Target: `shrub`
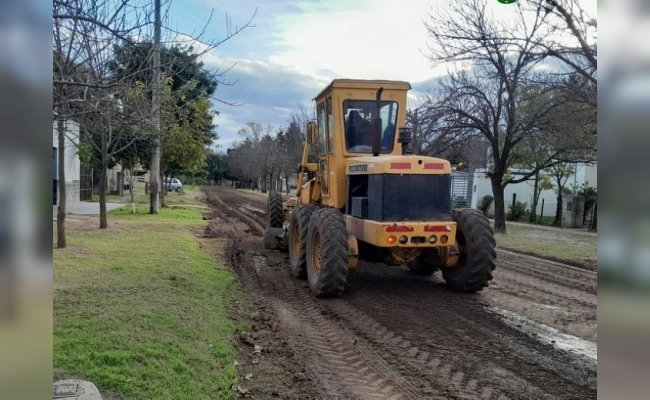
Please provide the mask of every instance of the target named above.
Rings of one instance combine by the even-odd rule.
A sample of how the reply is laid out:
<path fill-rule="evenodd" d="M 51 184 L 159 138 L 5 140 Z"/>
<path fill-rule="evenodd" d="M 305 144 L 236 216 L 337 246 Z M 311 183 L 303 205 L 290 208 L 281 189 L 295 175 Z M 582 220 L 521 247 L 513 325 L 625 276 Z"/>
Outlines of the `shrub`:
<path fill-rule="evenodd" d="M 510 221 L 519 221 L 524 220 L 528 217 L 529 213 L 526 202 L 523 203 L 517 200 L 514 205 L 512 204 L 508 207 L 508 211 L 506 215 L 506 219 Z"/>
<path fill-rule="evenodd" d="M 482 199 L 481 203 L 479 204 L 479 208 L 483 213 L 484 215 L 488 216 L 488 212 L 494 200 L 493 196 L 489 195 L 485 195 Z"/>

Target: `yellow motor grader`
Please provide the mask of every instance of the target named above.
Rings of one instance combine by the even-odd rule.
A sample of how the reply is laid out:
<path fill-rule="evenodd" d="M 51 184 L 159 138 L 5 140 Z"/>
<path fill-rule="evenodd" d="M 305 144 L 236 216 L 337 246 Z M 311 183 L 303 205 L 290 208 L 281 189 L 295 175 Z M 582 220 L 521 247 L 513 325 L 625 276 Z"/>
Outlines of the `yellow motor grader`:
<path fill-rule="evenodd" d="M 335 296 L 345 291 L 349 271 L 356 268 L 359 260 L 392 265 L 406 265 L 413 273 L 426 275 L 440 269 L 448 287 L 461 292 L 476 292 L 487 286 L 495 266 L 496 253 L 493 232 L 486 217 L 476 209 L 452 209 L 451 192 L 451 166 L 447 160 L 413 154 L 408 148 L 412 140 L 410 131 L 405 125 L 407 93 L 410 88 L 410 83 L 398 81 L 336 79 L 315 97 L 317 119 L 309 124 L 301 163 L 298 169 L 297 191 L 284 202 L 281 193 L 271 191 L 268 200 L 265 247 L 288 250 L 291 275 L 298 278 L 307 278 L 312 292 L 315 296 Z"/>

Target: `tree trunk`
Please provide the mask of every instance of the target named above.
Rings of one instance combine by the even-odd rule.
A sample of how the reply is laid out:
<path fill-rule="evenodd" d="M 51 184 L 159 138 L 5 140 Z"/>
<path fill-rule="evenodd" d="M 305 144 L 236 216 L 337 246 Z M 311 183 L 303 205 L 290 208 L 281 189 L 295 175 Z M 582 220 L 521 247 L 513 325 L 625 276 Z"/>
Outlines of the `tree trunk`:
<path fill-rule="evenodd" d="M 107 227 L 106 195 L 107 173 L 107 169 L 106 164 L 102 163 L 102 169 L 100 177 L 99 192 L 99 198 L 100 220 L 100 229 L 106 229 Z"/>
<path fill-rule="evenodd" d="M 168 189 L 168 185 L 164 182 L 163 174 L 161 174 L 160 177 L 161 186 L 160 195 L 160 207 L 165 208 L 166 206 L 165 197 Z"/>
<path fill-rule="evenodd" d="M 107 229 L 106 201 L 107 172 L 109 160 L 108 157 L 107 141 L 106 134 L 102 131 L 101 138 L 101 169 L 99 191 L 99 198 L 100 220 L 100 229 Z M 111 126 L 110 121 L 108 125 L 109 135 L 111 134 Z"/>
<path fill-rule="evenodd" d="M 161 16 L 160 10 L 161 6 L 160 0 L 155 0 L 154 5 L 154 26 L 153 49 L 152 59 L 153 69 L 152 102 L 152 120 L 155 130 L 153 137 L 153 147 L 151 155 L 150 170 L 150 214 L 158 214 L 159 210 L 159 191 L 162 185 L 158 177 L 160 173 L 161 148 L 160 144 L 161 130 L 160 110 L 161 106 L 160 95 L 160 77 L 161 73 L 160 56 Z"/>
<path fill-rule="evenodd" d="M 539 198 L 541 191 L 539 191 L 539 170 L 535 175 L 533 193 L 533 197 L 530 212 L 531 210 L 529 217 L 529 222 L 534 223 L 536 222 L 536 216 L 537 218 L 536 210 Z"/>
<path fill-rule="evenodd" d="M 132 212 L 136 214 L 136 209 L 134 201 L 134 196 L 133 187 L 135 180 L 135 178 L 133 173 L 133 169 L 132 165 L 130 169 L 129 167 L 129 178 L 128 182 L 129 186 L 129 193 L 131 202 Z"/>
<path fill-rule="evenodd" d="M 57 209 L 57 248 L 66 248 L 65 222 L 66 200 L 65 169 L 65 127 L 63 119 L 57 120 L 58 142 L 58 194 L 57 198 L 58 202 Z"/>
<path fill-rule="evenodd" d="M 590 230 L 595 231 L 597 231 L 597 200 L 594 204 L 593 209 L 593 216 L 590 228 Z"/>
<path fill-rule="evenodd" d="M 506 216 L 505 212 L 504 189 L 502 185 L 501 178 L 502 177 L 494 176 L 491 176 L 491 181 L 494 199 L 495 218 L 494 223 L 494 231 L 497 233 L 501 233 L 505 234 L 506 232 L 505 216 Z"/>
<path fill-rule="evenodd" d="M 134 203 L 134 194 L 133 187 L 135 180 L 135 179 L 133 175 L 133 171 L 134 170 L 130 169 L 129 186 L 129 192 L 131 203 Z"/>
<path fill-rule="evenodd" d="M 554 220 L 552 225 L 558 227 L 562 226 L 561 225 L 562 209 L 563 209 L 562 205 L 563 197 L 560 190 L 560 194 L 558 194 L 557 198 L 556 211 Z"/>

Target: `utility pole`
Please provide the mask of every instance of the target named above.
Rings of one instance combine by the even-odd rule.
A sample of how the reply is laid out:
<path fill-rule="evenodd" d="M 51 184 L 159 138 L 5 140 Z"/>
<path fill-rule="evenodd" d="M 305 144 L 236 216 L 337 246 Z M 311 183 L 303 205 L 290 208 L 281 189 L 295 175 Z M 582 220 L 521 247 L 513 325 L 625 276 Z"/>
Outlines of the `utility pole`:
<path fill-rule="evenodd" d="M 150 181 L 150 214 L 158 214 L 160 202 L 159 198 L 160 182 L 160 160 L 161 156 L 160 141 L 161 130 L 160 115 L 160 71 L 161 67 L 160 62 L 161 8 L 160 0 L 155 0 L 154 21 L 153 56 L 153 73 L 152 100 L 152 121 L 154 128 L 153 152 L 151 157 L 149 183 Z"/>

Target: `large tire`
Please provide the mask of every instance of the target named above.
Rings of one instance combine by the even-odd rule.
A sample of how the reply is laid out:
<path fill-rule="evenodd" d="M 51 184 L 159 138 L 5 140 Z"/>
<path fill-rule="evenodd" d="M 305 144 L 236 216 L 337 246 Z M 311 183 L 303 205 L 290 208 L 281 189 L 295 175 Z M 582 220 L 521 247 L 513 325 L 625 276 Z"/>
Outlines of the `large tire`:
<path fill-rule="evenodd" d="M 306 266 L 309 285 L 312 292 L 316 297 L 337 296 L 344 292 L 347 284 L 349 254 L 348 235 L 343 215 L 338 210 L 331 208 L 323 208 L 315 211 L 309 222 L 309 228 L 306 246 L 307 255 Z"/>
<path fill-rule="evenodd" d="M 306 245 L 309 225 L 309 221 L 313 213 L 318 208 L 312 204 L 299 204 L 294 207 L 292 214 L 291 223 L 289 227 L 289 235 L 288 244 L 290 271 L 293 277 L 303 279 L 307 277 L 306 270 L 306 253 L 307 255 Z"/>
<path fill-rule="evenodd" d="M 496 244 L 493 232 L 488 220 L 482 212 L 472 209 L 460 209 L 452 211 L 452 218 L 457 224 L 456 242 L 459 248 L 459 259 L 456 266 L 442 269 L 443 276 L 448 287 L 459 292 L 472 293 L 479 291 L 488 286 L 488 282 L 492 279 L 492 272 L 495 268 L 496 250 Z"/>
<path fill-rule="evenodd" d="M 273 228 L 281 228 L 283 224 L 284 220 L 284 216 L 282 195 L 277 192 L 273 191 L 268 194 L 267 213 L 267 226 Z"/>

